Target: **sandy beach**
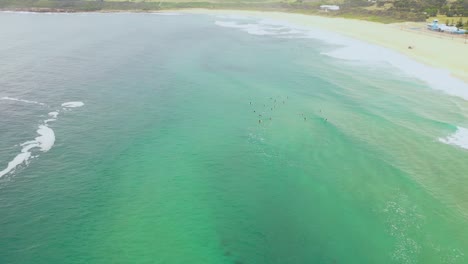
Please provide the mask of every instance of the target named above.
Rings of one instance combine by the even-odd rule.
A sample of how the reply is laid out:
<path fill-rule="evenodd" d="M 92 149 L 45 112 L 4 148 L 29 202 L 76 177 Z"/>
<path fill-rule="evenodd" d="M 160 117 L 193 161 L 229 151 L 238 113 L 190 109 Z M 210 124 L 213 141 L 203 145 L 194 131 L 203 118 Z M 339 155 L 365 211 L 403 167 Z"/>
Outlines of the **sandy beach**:
<path fill-rule="evenodd" d="M 182 12 L 197 13 L 220 14 L 247 15 L 254 17 L 284 21 L 298 25 L 314 28 L 318 28 L 338 33 L 346 36 L 391 49 L 404 54 L 420 62 L 436 68 L 448 70 L 454 76 L 468 83 L 468 64 L 466 60 L 468 57 L 468 46 L 463 39 L 452 39 L 445 34 L 443 36 L 436 33 L 431 34 L 423 28 L 420 31 L 414 30 L 414 32 L 408 29 L 409 23 L 387 24 L 383 24 L 359 20 L 339 18 L 334 18 L 277 12 L 241 11 L 221 10 L 190 9 Z M 407 48 L 412 45 L 412 49 Z"/>

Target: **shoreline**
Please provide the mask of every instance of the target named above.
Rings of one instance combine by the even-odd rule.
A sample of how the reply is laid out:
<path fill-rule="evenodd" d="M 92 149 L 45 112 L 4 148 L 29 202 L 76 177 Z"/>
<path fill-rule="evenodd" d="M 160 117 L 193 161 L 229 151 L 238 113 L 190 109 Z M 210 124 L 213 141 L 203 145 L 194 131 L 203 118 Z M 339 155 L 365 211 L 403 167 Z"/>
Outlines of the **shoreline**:
<path fill-rule="evenodd" d="M 173 12 L 195 14 L 234 15 L 241 15 L 264 19 L 271 19 L 291 23 L 298 26 L 329 31 L 347 37 L 389 49 L 404 55 L 418 62 L 437 69 L 449 71 L 451 76 L 468 84 L 468 63 L 462 59 L 468 57 L 468 40 L 458 39 L 450 39 L 443 35 L 436 33 L 421 31 L 411 31 L 412 27 L 408 28 L 403 28 L 408 25 L 418 25 L 413 22 L 409 22 L 386 24 L 356 19 L 333 17 L 274 11 L 237 10 L 227 9 L 206 9 L 200 8 L 178 9 L 150 10 L 115 10 L 81 11 L 52 8 L 22 8 L 18 9 L 0 9 L 0 12 L 37 13 L 157 13 Z M 408 48 L 411 45 L 412 49 Z"/>
<path fill-rule="evenodd" d="M 420 32 L 411 32 L 403 29 L 402 26 L 406 23 L 384 24 L 361 20 L 341 18 L 337 18 L 279 12 L 260 11 L 226 10 L 191 9 L 184 9 L 176 11 L 181 13 L 202 14 L 229 15 L 242 15 L 256 18 L 277 20 L 312 29 L 318 29 L 332 32 L 337 34 L 391 50 L 406 56 L 415 61 L 439 70 L 448 70 L 451 76 L 468 84 L 468 64 L 466 60 L 468 57 L 468 40 L 466 45 L 463 39 L 457 39 L 453 40 L 436 35 L 418 34 Z M 412 49 L 408 48 L 411 45 Z"/>

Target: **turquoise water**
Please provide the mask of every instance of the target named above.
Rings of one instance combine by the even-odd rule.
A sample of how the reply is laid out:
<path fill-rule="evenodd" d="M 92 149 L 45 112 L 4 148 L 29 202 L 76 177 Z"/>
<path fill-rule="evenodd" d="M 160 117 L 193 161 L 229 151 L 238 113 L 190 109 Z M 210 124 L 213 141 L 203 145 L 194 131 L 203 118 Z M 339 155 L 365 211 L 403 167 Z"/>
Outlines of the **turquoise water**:
<path fill-rule="evenodd" d="M 468 124 L 468 101 L 433 89 L 422 81 L 384 62 L 348 61 L 325 55 L 339 47 L 313 38 L 282 38 L 283 34 L 265 34 L 251 26 L 219 27 L 219 17 L 196 15 L 165 16 L 150 14 L 77 14 L 69 15 L 0 13 L 1 34 L 0 51 L 0 171 L 27 146 L 39 145 L 30 149 L 31 158 L 0 177 L 0 263 L 376 263 L 468 263 L 468 150 L 464 149 L 463 133 Z M 49 150 L 42 149 L 51 137 L 36 139 L 40 125 L 52 131 L 55 140 Z M 67 107 L 66 102 L 83 102 L 83 106 Z M 238 25 L 258 25 L 256 21 L 247 20 Z"/>

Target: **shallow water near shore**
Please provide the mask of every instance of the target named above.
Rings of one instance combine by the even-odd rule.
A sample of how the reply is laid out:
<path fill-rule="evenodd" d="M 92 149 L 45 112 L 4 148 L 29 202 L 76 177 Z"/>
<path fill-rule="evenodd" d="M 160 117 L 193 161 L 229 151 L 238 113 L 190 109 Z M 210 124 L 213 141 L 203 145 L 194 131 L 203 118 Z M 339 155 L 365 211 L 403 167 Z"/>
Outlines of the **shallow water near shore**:
<path fill-rule="evenodd" d="M 0 13 L 2 41 L 0 45 L 0 170 L 6 171 L 0 178 L 0 263 L 378 263 L 464 263 L 468 262 L 467 130 L 468 102 L 461 96 L 453 96 L 385 61 L 359 60 L 355 48 L 352 61 L 343 57 L 343 42 L 331 42 L 289 26 L 242 17 L 180 14 L 28 14 Z M 31 156 L 7 172 L 8 164 L 27 151 Z"/>

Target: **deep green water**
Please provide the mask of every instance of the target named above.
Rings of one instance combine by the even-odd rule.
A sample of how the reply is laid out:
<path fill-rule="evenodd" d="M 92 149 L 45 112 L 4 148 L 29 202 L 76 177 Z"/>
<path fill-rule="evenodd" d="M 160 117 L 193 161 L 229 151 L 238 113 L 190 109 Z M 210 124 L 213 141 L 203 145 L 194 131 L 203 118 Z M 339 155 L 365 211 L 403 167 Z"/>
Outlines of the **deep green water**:
<path fill-rule="evenodd" d="M 36 157 L 0 178 L 0 263 L 233 263 L 237 264 L 268 263 L 282 264 L 329 263 L 468 263 L 468 151 L 456 145 L 443 144 L 440 140 L 467 126 L 468 101 L 447 95 L 385 63 L 374 64 L 341 60 L 321 54 L 337 47 L 314 39 L 289 39 L 266 35 L 253 35 L 237 29 L 216 26 L 216 17 L 196 15 L 166 16 L 146 14 L 107 14 L 41 15 L 0 13 L 0 34 L 0 96 L 40 102 L 46 105 L 0 99 L 0 171 L 22 150 L 20 144 L 38 137 L 36 131 L 51 111 L 59 110 L 58 119 L 47 124 L 55 133 L 55 145 L 48 151 L 30 150 Z M 61 103 L 80 100 L 85 106 L 74 108 L 62 108 Z"/>

